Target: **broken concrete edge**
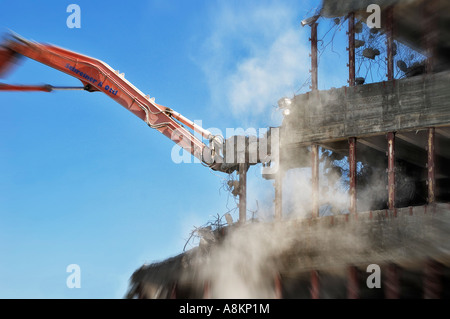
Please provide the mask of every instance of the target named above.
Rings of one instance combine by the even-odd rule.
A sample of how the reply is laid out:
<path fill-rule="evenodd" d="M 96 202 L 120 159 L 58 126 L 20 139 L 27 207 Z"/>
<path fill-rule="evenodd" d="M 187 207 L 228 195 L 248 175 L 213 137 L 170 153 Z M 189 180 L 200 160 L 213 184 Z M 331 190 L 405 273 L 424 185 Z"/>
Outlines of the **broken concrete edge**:
<path fill-rule="evenodd" d="M 350 265 L 363 268 L 370 264 L 386 265 L 394 263 L 400 267 L 413 268 L 421 268 L 424 261 L 432 259 L 446 266 L 450 266 L 450 243 L 446 240 L 450 227 L 450 204 L 439 203 L 431 205 L 408 207 L 359 213 L 304 219 L 281 220 L 272 222 L 257 222 L 240 225 L 227 232 L 227 237 L 240 232 L 250 241 L 252 235 L 259 234 L 279 241 L 273 243 L 274 247 L 281 245 L 279 250 L 267 248 L 269 252 L 257 270 L 269 277 L 275 273 L 290 277 L 294 277 L 313 270 L 320 270 L 331 273 L 345 273 L 344 269 Z M 211 256 L 220 249 L 228 238 L 203 247 L 197 247 L 161 262 L 145 265 L 134 272 L 130 279 L 130 288 L 126 298 L 132 298 L 138 294 L 140 290 L 152 287 L 164 287 L 169 290 L 177 284 L 191 286 L 201 292 L 205 282 L 214 279 L 201 272 L 210 266 Z M 243 241 L 242 245 L 249 244 Z"/>

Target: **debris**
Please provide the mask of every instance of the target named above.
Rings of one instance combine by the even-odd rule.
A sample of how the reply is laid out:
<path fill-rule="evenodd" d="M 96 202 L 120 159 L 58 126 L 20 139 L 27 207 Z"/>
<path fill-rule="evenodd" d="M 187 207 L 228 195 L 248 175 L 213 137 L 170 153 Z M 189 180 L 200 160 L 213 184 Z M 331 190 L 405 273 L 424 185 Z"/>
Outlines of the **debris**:
<path fill-rule="evenodd" d="M 413 65 L 408 68 L 407 72 L 407 76 L 410 77 L 422 74 L 424 74 L 426 70 L 426 68 L 423 62 L 415 62 Z"/>
<path fill-rule="evenodd" d="M 206 226 L 208 227 L 202 227 L 197 229 L 197 233 L 200 237 L 200 243 L 202 244 L 206 244 L 206 245 L 210 244 L 215 241 L 215 237 L 211 226 Z"/>
<path fill-rule="evenodd" d="M 239 195 L 239 181 L 237 180 L 229 180 L 227 183 L 230 190 L 233 196 L 235 196 L 235 197 Z"/>
<path fill-rule="evenodd" d="M 402 60 L 398 60 L 397 63 L 396 62 L 398 68 L 403 72 L 407 72 L 408 68 L 406 63 Z"/>
<path fill-rule="evenodd" d="M 361 21 L 359 21 L 355 24 L 354 29 L 355 33 L 361 33 L 363 28 L 363 25 Z"/>
<path fill-rule="evenodd" d="M 229 226 L 231 226 L 233 224 L 233 220 L 231 215 L 228 213 L 226 213 L 225 216 L 226 221 Z"/>
<path fill-rule="evenodd" d="M 363 85 L 365 81 L 365 78 L 361 77 L 357 77 L 355 80 L 356 85 Z"/>
<path fill-rule="evenodd" d="M 365 41 L 364 40 L 360 40 L 356 39 L 355 42 L 355 48 L 357 48 L 361 47 L 365 45 Z"/>
<path fill-rule="evenodd" d="M 362 55 L 367 58 L 371 59 L 375 59 L 376 56 L 380 55 L 380 51 L 377 49 L 369 48 L 367 48 L 363 50 Z"/>

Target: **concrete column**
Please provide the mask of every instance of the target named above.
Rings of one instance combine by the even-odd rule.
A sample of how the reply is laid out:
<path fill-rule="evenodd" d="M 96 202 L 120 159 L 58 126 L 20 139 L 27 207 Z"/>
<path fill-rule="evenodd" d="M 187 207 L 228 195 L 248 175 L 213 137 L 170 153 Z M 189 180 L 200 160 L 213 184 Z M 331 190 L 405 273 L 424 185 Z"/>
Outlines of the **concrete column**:
<path fill-rule="evenodd" d="M 435 128 L 428 128 L 427 145 L 427 183 L 428 197 L 427 199 L 429 205 L 435 202 Z"/>
<path fill-rule="evenodd" d="M 315 217 L 319 217 L 319 147 L 317 144 L 313 144 L 312 146 L 311 144 L 311 157 L 312 177 L 312 181 L 311 179 L 312 187 L 312 216 Z"/>
<path fill-rule="evenodd" d="M 275 176 L 274 186 L 275 190 L 275 220 L 281 220 L 282 218 L 282 189 L 283 173 L 281 169 L 279 169 Z"/>
<path fill-rule="evenodd" d="M 275 298 L 276 299 L 281 299 L 283 298 L 282 289 L 281 277 L 279 273 L 277 273 L 276 275 L 275 273 L 274 280 Z"/>
<path fill-rule="evenodd" d="M 349 165 L 349 181 L 350 189 L 349 187 L 350 205 L 350 209 L 349 209 L 351 214 L 356 214 L 357 209 L 356 204 L 357 197 L 356 190 L 357 163 L 356 152 L 356 139 L 355 137 L 351 137 L 350 139 L 349 137 L 349 155 L 348 159 Z"/>
<path fill-rule="evenodd" d="M 388 209 L 395 209 L 395 197 L 396 193 L 395 184 L 395 133 L 390 131 L 387 135 L 388 146 L 388 150 L 387 154 L 388 158 Z"/>
<path fill-rule="evenodd" d="M 312 270 L 311 273 L 311 288 L 310 286 L 311 299 L 319 299 L 320 297 L 320 291 L 319 276 L 317 271 L 316 270 Z"/>
<path fill-rule="evenodd" d="M 434 72 L 435 65 L 437 61 L 436 53 L 436 48 L 439 37 L 438 16 L 439 4 L 439 0 L 428 0 L 423 2 L 422 7 L 423 5 L 422 34 L 422 42 L 426 50 L 426 54 L 427 58 L 426 63 L 426 74 L 430 74 Z"/>
<path fill-rule="evenodd" d="M 355 67 L 355 13 L 350 13 L 348 16 L 348 41 L 349 61 L 348 65 L 349 69 L 349 86 L 351 87 L 355 86 L 355 80 L 356 76 Z"/>
<path fill-rule="evenodd" d="M 318 24 L 314 22 L 311 26 L 311 39 L 310 37 L 311 45 L 311 77 L 311 88 L 313 91 L 318 89 L 318 59 L 317 38 L 317 28 Z"/>
<path fill-rule="evenodd" d="M 170 299 L 177 299 L 176 292 L 177 283 L 174 283 L 172 286 L 172 287 L 170 295 Z"/>
<path fill-rule="evenodd" d="M 394 46 L 393 27 L 393 6 L 390 6 L 386 11 L 386 33 L 387 55 L 387 77 L 388 81 L 390 81 L 394 79 L 394 52 L 393 44 Z"/>
<path fill-rule="evenodd" d="M 384 286 L 385 298 L 388 299 L 399 299 L 400 297 L 400 271 L 399 267 L 395 264 L 390 264 L 386 267 L 385 274 Z"/>
<path fill-rule="evenodd" d="M 211 285 L 209 280 L 206 280 L 204 284 L 203 295 L 203 299 L 210 299 L 211 297 L 211 289 L 210 285 Z"/>
<path fill-rule="evenodd" d="M 247 180 L 247 175 L 248 165 L 244 163 L 240 163 L 242 164 L 239 164 L 239 173 L 238 171 L 239 179 L 239 222 L 241 223 L 245 223 L 246 221 L 246 214 L 247 200 L 246 196 Z"/>
<path fill-rule="evenodd" d="M 423 283 L 424 299 L 438 299 L 441 297 L 442 289 L 442 274 L 443 268 L 441 264 L 433 260 L 428 260 L 425 265 Z"/>
<path fill-rule="evenodd" d="M 349 266 L 348 269 L 347 291 L 347 298 L 350 299 L 358 299 L 359 297 L 359 290 L 358 273 L 358 269 L 354 266 Z"/>

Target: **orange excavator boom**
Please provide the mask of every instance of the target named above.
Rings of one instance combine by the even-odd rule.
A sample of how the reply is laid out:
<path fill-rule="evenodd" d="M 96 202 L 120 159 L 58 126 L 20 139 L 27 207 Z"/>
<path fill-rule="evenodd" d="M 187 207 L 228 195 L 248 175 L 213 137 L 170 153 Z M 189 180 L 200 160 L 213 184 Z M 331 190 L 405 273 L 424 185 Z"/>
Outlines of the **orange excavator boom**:
<path fill-rule="evenodd" d="M 80 89 L 92 92 L 99 91 L 104 93 L 144 121 L 152 128 L 157 130 L 197 158 L 203 163 L 212 169 L 229 173 L 233 172 L 237 166 L 225 164 L 220 151 L 223 141 L 218 139 L 213 134 L 177 112 L 167 107 L 155 103 L 155 99 L 143 93 L 126 79 L 124 75 L 113 69 L 107 64 L 97 59 L 52 45 L 38 43 L 26 40 L 16 35 L 11 35 L 0 48 L 0 76 L 8 71 L 19 56 L 24 56 L 37 61 L 79 79 L 82 83 L 83 87 L 56 87 L 49 85 L 22 85 L 0 84 L 0 91 L 38 91 L 49 92 L 60 89 L 67 89 L 71 90 Z M 209 141 L 209 147 L 190 132 L 186 127 L 196 132 Z"/>

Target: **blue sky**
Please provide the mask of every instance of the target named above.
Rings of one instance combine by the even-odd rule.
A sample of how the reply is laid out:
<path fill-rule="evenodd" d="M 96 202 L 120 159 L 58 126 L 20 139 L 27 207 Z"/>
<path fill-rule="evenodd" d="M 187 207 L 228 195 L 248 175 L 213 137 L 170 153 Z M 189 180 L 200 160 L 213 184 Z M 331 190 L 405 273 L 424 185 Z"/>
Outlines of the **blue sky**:
<path fill-rule="evenodd" d="M 190 231 L 232 208 L 234 203 L 222 187 L 226 176 L 211 171 L 199 164 L 175 164 L 171 158 L 173 143 L 102 93 L 75 92 L 29 93 L 0 93 L 0 298 L 122 298 L 126 292 L 129 277 L 141 264 L 162 260 L 182 252 Z M 281 118 L 275 107 L 279 98 L 296 94 L 309 76 L 309 29 L 300 27 L 300 22 L 319 5 L 319 1 L 263 1 L 163 0 L 127 2 L 121 1 L 0 1 L 0 31 L 2 35 L 10 29 L 28 39 L 53 44 L 100 59 L 124 73 L 127 79 L 145 93 L 155 97 L 157 103 L 170 107 L 193 120 L 201 120 L 205 128 L 263 128 L 280 124 Z M 26 84 L 79 85 L 78 80 L 29 59 L 23 59 L 18 67 L 1 82 Z M 270 211 L 272 202 L 271 182 L 262 180 L 257 166 L 249 171 L 249 209 L 264 206 Z M 347 60 L 345 46 L 340 55 L 332 55 L 341 65 L 322 63 L 320 71 L 320 88 L 345 85 L 345 79 L 336 75 L 345 70 Z M 81 29 L 68 29 L 66 7 L 73 2 L 81 7 Z M 78 264 L 81 269 L 81 289 L 69 289 L 66 285 L 68 264 Z"/>

